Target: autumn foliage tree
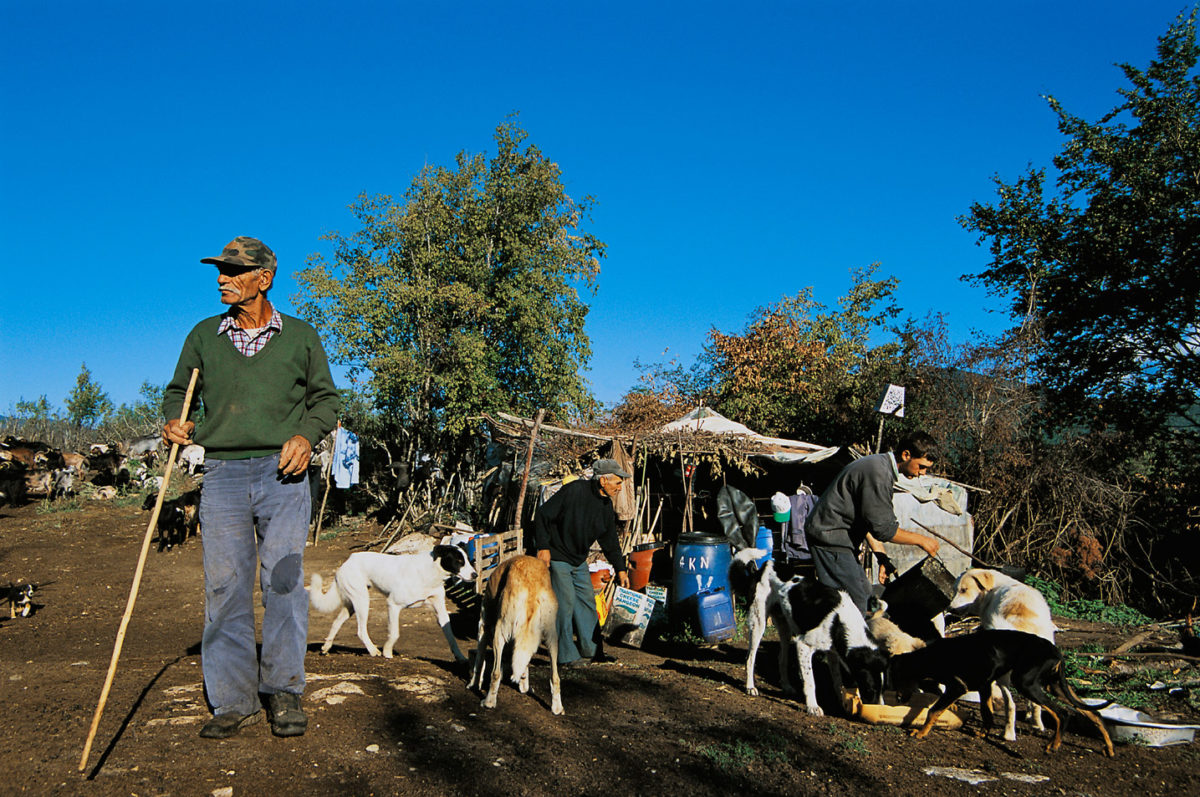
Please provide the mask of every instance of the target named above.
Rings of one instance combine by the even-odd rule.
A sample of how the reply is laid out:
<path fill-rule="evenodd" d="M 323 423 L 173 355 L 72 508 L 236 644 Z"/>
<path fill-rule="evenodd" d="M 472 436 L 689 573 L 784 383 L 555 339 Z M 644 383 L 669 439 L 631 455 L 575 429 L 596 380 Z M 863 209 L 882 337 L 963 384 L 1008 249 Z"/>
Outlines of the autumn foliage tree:
<path fill-rule="evenodd" d="M 873 407 L 884 386 L 902 372 L 898 339 L 888 333 L 888 325 L 899 313 L 894 301 L 895 278 L 875 279 L 877 265 L 853 270 L 850 290 L 833 310 L 815 300 L 810 287 L 756 311 L 741 334 L 711 330 L 704 359 L 708 365 L 713 404 L 719 411 L 767 435 L 793 435 L 821 443 L 871 443 L 878 420 Z M 884 342 L 873 342 L 882 334 Z"/>

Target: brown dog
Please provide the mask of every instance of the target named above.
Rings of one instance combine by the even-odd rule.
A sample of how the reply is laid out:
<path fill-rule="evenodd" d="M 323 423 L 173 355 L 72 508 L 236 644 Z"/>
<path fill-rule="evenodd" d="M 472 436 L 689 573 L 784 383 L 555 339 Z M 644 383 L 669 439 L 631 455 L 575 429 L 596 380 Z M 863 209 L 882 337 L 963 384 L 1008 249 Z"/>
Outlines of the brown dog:
<path fill-rule="evenodd" d="M 502 660 L 505 646 L 512 641 L 511 681 L 517 684 L 521 694 L 529 691 L 529 663 L 539 644 L 544 642 L 548 649 L 551 667 L 551 712 L 557 715 L 563 714 L 558 666 L 557 600 L 552 589 L 549 568 L 536 557 L 517 556 L 500 564 L 490 577 L 484 594 L 479 626 L 479 636 L 470 688 L 483 689 L 486 667 L 485 658 L 490 644 L 492 651 L 492 669 L 489 688 L 481 705 L 494 709 L 502 674 Z"/>

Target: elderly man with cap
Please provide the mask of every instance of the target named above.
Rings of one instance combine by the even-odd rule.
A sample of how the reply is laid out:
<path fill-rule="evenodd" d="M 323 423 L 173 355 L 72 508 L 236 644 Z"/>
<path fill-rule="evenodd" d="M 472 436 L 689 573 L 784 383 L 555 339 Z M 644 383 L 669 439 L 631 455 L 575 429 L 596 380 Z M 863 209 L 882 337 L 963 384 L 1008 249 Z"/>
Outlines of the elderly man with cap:
<path fill-rule="evenodd" d="M 629 579 L 625 559 L 620 550 L 616 529 L 616 517 L 612 502 L 623 487 L 623 479 L 632 477 L 612 459 L 602 459 L 593 464 L 593 478 L 575 480 L 565 485 L 539 508 L 536 515 L 534 535 L 538 558 L 549 566 L 553 590 L 558 601 L 558 662 L 564 666 L 576 666 L 589 662 L 612 661 L 597 647 L 598 619 L 594 594 L 586 559 L 593 542 L 599 542 L 605 556 L 616 571 L 619 585 L 629 587 Z M 574 639 L 574 632 L 578 632 L 578 646 Z"/>
<path fill-rule="evenodd" d="M 206 692 L 215 715 L 199 731 L 203 738 L 227 738 L 260 718 L 260 694 L 265 695 L 272 733 L 279 736 L 303 735 L 308 723 L 299 701 L 305 685 L 304 658 L 307 642 L 308 597 L 303 585 L 303 553 L 312 509 L 306 472 L 313 446 L 335 426 L 340 401 L 317 332 L 305 321 L 279 313 L 266 297 L 276 274 L 276 255 L 259 240 L 242 236 L 231 241 L 218 256 L 200 260 L 216 266 L 220 301 L 230 309 L 198 323 L 187 336 L 173 378 L 164 391 L 165 440 L 183 445 L 194 441 L 205 448 L 205 471 L 200 510 L 205 581 L 205 624 L 200 651 Z M 202 421 L 179 421 L 192 369 L 201 371 L 189 417 L 203 404 Z M 253 594 L 257 572 L 264 606 L 261 663 L 257 655 Z"/>

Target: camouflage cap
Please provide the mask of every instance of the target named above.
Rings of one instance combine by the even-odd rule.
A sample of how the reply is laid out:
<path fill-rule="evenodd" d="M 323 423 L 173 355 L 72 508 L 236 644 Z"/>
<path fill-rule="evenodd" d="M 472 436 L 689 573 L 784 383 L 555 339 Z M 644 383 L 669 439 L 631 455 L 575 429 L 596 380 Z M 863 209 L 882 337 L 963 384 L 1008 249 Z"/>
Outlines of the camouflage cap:
<path fill-rule="evenodd" d="M 265 268 L 275 272 L 277 266 L 276 257 L 272 250 L 258 239 L 245 236 L 238 236 L 224 247 L 222 253 L 218 256 L 200 259 L 202 263 L 211 264 L 226 264 L 248 268 Z"/>

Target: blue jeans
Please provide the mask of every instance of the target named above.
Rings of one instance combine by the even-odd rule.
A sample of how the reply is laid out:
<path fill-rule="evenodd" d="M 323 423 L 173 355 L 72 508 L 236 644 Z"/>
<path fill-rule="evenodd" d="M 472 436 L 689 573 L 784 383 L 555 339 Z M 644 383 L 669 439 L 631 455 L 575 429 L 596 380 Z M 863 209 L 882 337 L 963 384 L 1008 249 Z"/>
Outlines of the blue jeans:
<path fill-rule="evenodd" d="M 301 695 L 305 686 L 304 659 L 307 644 L 308 598 L 304 585 L 303 554 L 312 510 L 307 475 L 283 477 L 278 470 L 279 454 L 243 460 L 206 459 L 200 513 L 205 581 L 205 623 L 201 649 L 205 689 L 215 714 L 249 714 L 260 710 L 259 693 L 289 692 Z M 255 571 L 259 574 L 263 611 L 261 666 L 257 656 L 253 599 Z"/>
<path fill-rule="evenodd" d="M 595 596 L 587 563 L 576 566 L 560 561 L 551 561 L 550 568 L 552 587 L 558 601 L 557 627 L 558 631 L 558 662 L 560 666 L 584 657 L 590 658 L 596 655 L 596 647 L 593 639 L 598 625 Z M 578 647 L 574 640 L 574 631 L 578 632 Z"/>

